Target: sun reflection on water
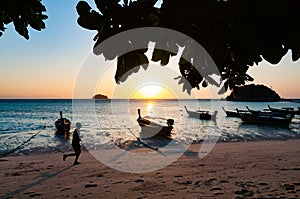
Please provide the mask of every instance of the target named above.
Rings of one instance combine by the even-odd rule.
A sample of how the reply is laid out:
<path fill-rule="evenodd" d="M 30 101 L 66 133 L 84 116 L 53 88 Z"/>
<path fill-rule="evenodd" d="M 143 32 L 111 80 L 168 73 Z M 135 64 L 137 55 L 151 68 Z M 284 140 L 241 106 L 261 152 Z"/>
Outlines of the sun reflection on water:
<path fill-rule="evenodd" d="M 152 114 L 153 104 L 153 102 L 148 102 L 147 105 L 147 111 L 149 116 L 153 115 Z"/>

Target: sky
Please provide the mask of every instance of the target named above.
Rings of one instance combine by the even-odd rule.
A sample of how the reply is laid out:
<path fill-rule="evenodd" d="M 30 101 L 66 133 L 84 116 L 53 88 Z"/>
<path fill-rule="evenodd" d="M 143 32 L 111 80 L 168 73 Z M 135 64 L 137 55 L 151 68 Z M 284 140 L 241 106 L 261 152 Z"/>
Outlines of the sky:
<path fill-rule="evenodd" d="M 93 94 L 98 93 L 104 94 L 111 98 L 156 98 L 158 96 L 166 98 L 222 98 L 226 95 L 217 95 L 218 88 L 210 87 L 206 89 L 193 90 L 191 97 L 182 91 L 182 85 L 177 84 L 178 80 L 173 80 L 178 74 L 178 69 L 176 66 L 176 58 L 167 66 L 161 67 L 156 63 L 152 62 L 147 70 L 140 69 L 139 73 L 131 75 L 125 82 L 118 85 L 114 83 L 114 75 L 116 68 L 116 61 L 104 62 L 103 57 L 93 55 L 92 50 L 94 43 L 93 38 L 97 32 L 90 31 L 80 27 L 77 23 L 78 16 L 76 10 L 76 5 L 78 1 L 61 1 L 43 0 L 43 4 L 46 6 L 48 18 L 45 22 L 46 24 L 46 29 L 39 31 L 29 28 L 30 39 L 28 41 L 16 33 L 12 24 L 8 25 L 6 30 L 0 39 L 0 98 L 71 98 L 77 95 L 84 98 L 92 97 Z M 257 66 L 251 67 L 248 73 L 256 79 L 253 83 L 263 84 L 274 89 L 282 98 L 300 98 L 300 61 L 292 62 L 290 53 L 288 53 L 278 65 L 272 65 L 264 61 Z M 86 89 L 89 85 L 85 81 L 79 91 L 89 90 L 89 92 L 78 94 L 77 86 L 83 72 L 83 68 L 91 62 L 97 73 L 88 75 L 96 75 L 98 79 L 94 81 L 91 89 Z M 86 0 L 93 7 L 95 7 L 93 0 Z"/>

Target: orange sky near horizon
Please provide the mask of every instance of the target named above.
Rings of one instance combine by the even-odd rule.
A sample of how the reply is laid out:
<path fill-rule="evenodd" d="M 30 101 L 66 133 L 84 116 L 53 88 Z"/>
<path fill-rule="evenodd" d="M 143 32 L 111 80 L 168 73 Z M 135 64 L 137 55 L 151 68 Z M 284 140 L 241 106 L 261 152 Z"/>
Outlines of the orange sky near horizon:
<path fill-rule="evenodd" d="M 182 85 L 178 85 L 173 78 L 177 76 L 177 72 L 170 72 L 171 66 L 162 67 L 156 64 L 150 65 L 146 72 L 142 68 L 137 74 L 133 74 L 124 82 L 118 85 L 114 81 L 114 74 L 116 66 L 110 65 L 99 81 L 99 85 L 95 89 L 95 94 L 100 93 L 106 95 L 110 98 L 127 98 L 131 99 L 152 98 L 161 98 L 165 99 L 176 98 L 222 98 L 227 96 L 225 95 L 220 96 L 216 95 L 218 88 L 203 88 L 199 91 L 194 88 L 191 97 L 182 91 Z M 25 64 L 21 67 L 29 69 L 21 72 L 18 72 L 13 68 L 1 73 L 0 86 L 0 98 L 59 98 L 68 99 L 72 98 L 74 85 L 79 70 L 71 70 L 66 77 L 64 73 L 57 73 L 50 65 L 46 64 L 42 67 L 32 70 Z M 274 66 L 266 62 L 261 63 L 259 66 L 254 66 L 250 68 L 249 72 L 255 79 L 254 83 L 263 84 L 274 89 L 282 98 L 300 98 L 300 81 L 298 77 L 300 73 L 299 61 L 293 63 L 289 62 L 290 58 L 287 55 L 282 61 L 283 63 Z M 150 96 L 144 91 L 142 92 L 137 89 L 143 89 L 143 85 L 151 85 L 156 85 L 157 87 L 161 86 L 161 91 L 154 95 Z M 94 95 L 90 94 L 82 97 L 89 98 Z M 174 68 L 178 67 L 174 63 Z"/>
<path fill-rule="evenodd" d="M 215 93 L 219 90 L 215 87 L 213 92 L 210 88 L 201 88 L 200 91 L 193 89 L 193 94 L 190 96 L 182 92 L 182 85 L 178 85 L 176 81 L 172 79 L 177 75 L 175 74 L 165 77 L 169 73 L 168 66 L 163 67 L 159 66 L 151 71 L 151 67 L 155 67 L 150 65 L 147 71 L 141 70 L 136 74 L 130 75 L 125 82 L 117 85 L 114 81 L 114 76 L 115 66 L 111 65 L 100 82 L 94 93 L 100 93 L 106 95 L 110 98 L 127 98 L 131 99 L 152 98 L 154 99 L 159 98 L 167 99 L 176 98 L 223 98 L 227 95 L 219 96 L 211 92 Z M 6 75 L 0 79 L 0 98 L 57 98 L 68 99 L 72 98 L 74 85 L 78 71 L 71 71 L 68 76 L 64 76 L 64 73 L 61 74 L 51 70 L 53 67 L 47 65 L 37 70 L 32 74 L 31 70 L 18 73 L 12 69 L 10 73 L 6 73 Z M 264 62 L 259 67 L 255 66 L 251 67 L 249 72 L 255 79 L 254 83 L 263 84 L 274 89 L 282 98 L 300 98 L 300 93 L 299 68 L 299 62 L 291 63 L 285 66 L 281 64 L 274 66 Z M 141 92 L 137 89 L 142 89 L 144 85 L 151 85 L 161 86 L 161 91 L 155 95 L 149 96 L 145 91 Z M 155 78 L 151 78 L 160 71 L 163 81 L 159 79 L 159 74 Z M 83 96 L 83 98 L 93 97 L 92 96 Z M 170 85 L 165 88 L 164 84 Z M 285 56 L 286 62 L 289 58 Z"/>

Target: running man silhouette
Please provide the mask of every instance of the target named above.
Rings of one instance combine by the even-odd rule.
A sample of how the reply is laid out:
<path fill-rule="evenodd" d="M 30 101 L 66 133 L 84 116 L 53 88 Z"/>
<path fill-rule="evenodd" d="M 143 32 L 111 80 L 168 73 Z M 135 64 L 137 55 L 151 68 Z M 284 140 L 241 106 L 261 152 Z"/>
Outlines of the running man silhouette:
<path fill-rule="evenodd" d="M 73 133 L 72 144 L 72 148 L 73 146 L 74 153 L 68 154 L 63 154 L 63 161 L 65 161 L 67 157 L 72 156 L 76 156 L 73 165 L 77 165 L 81 163 L 77 161 L 79 160 L 78 159 L 81 153 L 81 149 L 80 142 L 81 140 L 79 136 L 80 134 L 81 123 L 79 122 L 76 123 L 76 128 Z"/>

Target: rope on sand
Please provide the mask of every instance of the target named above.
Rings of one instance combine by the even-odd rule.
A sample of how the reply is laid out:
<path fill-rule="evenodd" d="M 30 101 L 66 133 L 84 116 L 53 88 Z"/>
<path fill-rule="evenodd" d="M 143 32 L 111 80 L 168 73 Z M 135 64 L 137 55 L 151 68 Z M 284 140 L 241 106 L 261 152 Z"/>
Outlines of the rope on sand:
<path fill-rule="evenodd" d="M 158 151 L 158 148 L 154 148 L 145 143 L 132 132 L 130 128 L 127 129 L 131 132 L 131 133 L 137 140 L 138 142 L 142 144 L 147 148 L 157 151 Z"/>
<path fill-rule="evenodd" d="M 21 147 L 27 143 L 41 132 L 43 130 L 41 130 L 39 131 L 28 139 L 29 140 L 24 141 L 22 144 L 15 148 L 3 154 L 0 154 L 0 158 L 6 157 L 7 156 L 13 153 L 19 149 Z"/>

